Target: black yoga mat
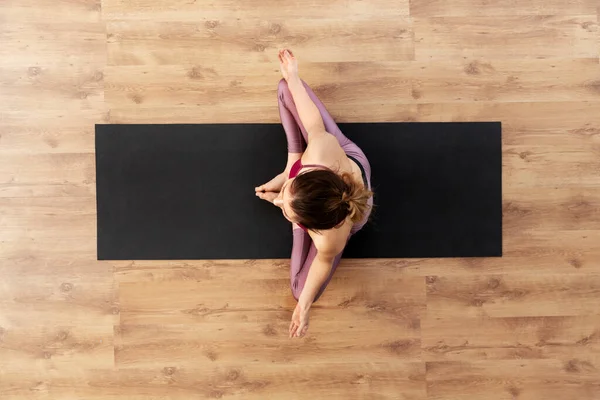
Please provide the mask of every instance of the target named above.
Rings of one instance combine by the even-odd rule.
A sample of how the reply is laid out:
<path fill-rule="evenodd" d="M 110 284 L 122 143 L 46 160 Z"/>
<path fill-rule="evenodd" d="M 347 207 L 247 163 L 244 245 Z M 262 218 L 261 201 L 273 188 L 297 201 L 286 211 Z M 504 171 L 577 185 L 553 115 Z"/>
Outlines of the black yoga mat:
<path fill-rule="evenodd" d="M 282 171 L 286 161 L 286 140 L 280 124 L 230 124 L 176 125 L 96 125 L 96 142 L 98 259 L 238 259 L 289 258 L 291 249 L 291 229 L 278 208 L 255 197 L 253 188 Z M 376 207 L 370 224 L 351 239 L 344 253 L 345 258 L 468 257 L 500 256 L 502 252 L 501 162 L 501 123 L 484 123 L 371 123 L 339 124 L 342 131 L 362 148 L 370 160 Z"/>

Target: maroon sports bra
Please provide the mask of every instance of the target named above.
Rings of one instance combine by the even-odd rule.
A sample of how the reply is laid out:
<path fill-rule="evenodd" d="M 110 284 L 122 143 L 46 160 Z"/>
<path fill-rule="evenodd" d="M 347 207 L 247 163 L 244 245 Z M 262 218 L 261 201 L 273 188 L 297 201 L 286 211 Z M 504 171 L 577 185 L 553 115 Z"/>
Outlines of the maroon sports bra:
<path fill-rule="evenodd" d="M 329 168 L 323 165 L 315 164 L 308 164 L 304 165 L 301 163 L 301 159 L 298 159 L 292 166 L 289 174 L 288 179 L 295 178 L 298 174 L 300 170 L 306 167 L 315 167 L 329 169 Z"/>

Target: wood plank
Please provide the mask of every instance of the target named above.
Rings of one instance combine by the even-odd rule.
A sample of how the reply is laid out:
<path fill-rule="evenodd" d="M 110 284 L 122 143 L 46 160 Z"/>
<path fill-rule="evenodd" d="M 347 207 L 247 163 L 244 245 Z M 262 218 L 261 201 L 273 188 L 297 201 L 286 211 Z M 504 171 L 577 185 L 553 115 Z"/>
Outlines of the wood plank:
<path fill-rule="evenodd" d="M 484 375 L 492 381 L 496 379 L 517 380 L 535 380 L 541 373 L 546 379 L 561 382 L 577 381 L 598 384 L 595 368 L 591 365 L 573 359 L 573 364 L 579 364 L 578 368 L 571 364 L 560 360 L 488 360 L 469 362 L 456 362 L 452 361 L 436 362 L 426 362 L 427 379 L 432 382 L 443 381 L 450 379 L 472 379 L 476 382 Z"/>
<path fill-rule="evenodd" d="M 500 359 L 564 359 L 577 358 L 581 360 L 594 361 L 600 353 L 600 315 L 577 317 L 546 317 L 463 318 L 459 317 L 447 318 L 423 318 L 421 323 L 423 358 L 428 361 L 470 361 Z"/>
<path fill-rule="evenodd" d="M 64 294 L 57 293 L 38 299 L 33 297 L 24 297 L 17 301 L 8 301 L 0 300 L 0 307 L 2 314 L 0 321 L 0 325 L 9 329 L 13 327 L 25 327 L 29 326 L 33 328 L 43 326 L 88 326 L 92 325 L 103 326 L 111 326 L 118 322 L 118 303 L 109 297 L 100 298 L 92 297 L 82 297 L 71 300 Z M 9 280 L 5 285 L 12 284 Z"/>
<path fill-rule="evenodd" d="M 0 198 L 22 198 L 39 197 L 37 198 L 66 196 L 71 197 L 88 197 L 95 196 L 95 182 L 83 183 L 32 183 L 23 184 L 12 181 L 5 183 L 0 183 Z"/>
<path fill-rule="evenodd" d="M 504 242 L 505 254 L 513 256 L 523 256 L 535 257 L 552 255 L 560 258 L 564 257 L 573 268 L 576 268 L 582 258 L 591 257 L 592 261 L 598 254 L 598 248 L 595 244 L 600 238 L 600 230 L 576 230 L 554 231 L 537 231 L 533 230 L 519 234 L 513 233 L 506 236 Z"/>
<path fill-rule="evenodd" d="M 277 84 L 281 77 L 277 63 L 266 62 L 256 63 L 244 63 L 243 73 L 233 68 L 229 60 L 208 62 L 201 65 L 135 66 L 108 66 L 105 72 L 106 102 L 113 108 L 142 107 L 159 107 L 165 103 L 183 107 L 198 107 L 199 112 L 211 115 L 210 110 L 215 106 L 225 103 L 241 108 L 251 105 L 259 109 L 271 108 L 277 104 Z M 399 70 L 409 70 L 409 64 L 402 62 L 334 62 L 320 63 L 301 60 L 301 67 L 304 78 L 318 96 L 329 104 L 341 103 L 345 104 L 354 103 L 367 98 L 372 102 L 385 102 L 392 98 L 399 102 L 412 102 L 409 72 L 399 72 Z"/>
<path fill-rule="evenodd" d="M 76 236 L 64 237 L 45 237 L 41 239 L 21 237 L 17 236 L 10 240 L 6 240 L 0 243 L 0 259 L 4 262 L 6 260 L 19 262 L 19 260 L 36 260 L 45 263 L 49 260 L 60 260 L 72 255 L 73 259 L 87 258 L 89 260 L 96 260 L 96 244 L 95 235 L 85 237 Z"/>
<path fill-rule="evenodd" d="M 409 0 L 404 0 L 391 2 L 386 0 L 372 0 L 367 3 L 359 0 L 333 0 L 327 3 L 327 8 L 317 2 L 307 2 L 299 0 L 280 2 L 276 0 L 222 0 L 217 3 L 213 1 L 194 1 L 176 0 L 172 1 L 156 0 L 103 0 L 102 5 L 103 18 L 110 20 L 114 19 L 124 20 L 185 21 L 215 21 L 232 20 L 238 18 L 255 18 L 269 20 L 290 20 L 300 17 L 318 20 L 323 19 L 363 19 L 394 15 L 395 16 L 409 16 Z"/>
<path fill-rule="evenodd" d="M 44 22 L 48 23 L 65 22 L 69 23 L 74 22 L 100 22 L 101 16 L 101 0 L 8 0 L 0 3 L 0 10 L 3 17 L 8 21 L 31 22 Z"/>
<path fill-rule="evenodd" d="M 293 48 L 298 57 L 316 62 L 346 61 L 409 60 L 414 59 L 413 36 L 410 19 L 399 17 L 377 18 L 376 24 L 369 20 L 325 20 L 299 19 L 268 21 L 257 19 L 232 20 L 219 23 L 189 22 L 169 22 L 129 21 L 107 22 L 108 44 L 108 65 L 144 65 L 201 64 L 213 61 L 236 63 L 242 54 L 245 62 L 270 62 L 273 66 L 277 58 L 277 50 L 286 47 Z"/>
<path fill-rule="evenodd" d="M 503 184 L 512 187 L 555 187 L 563 185 L 572 187 L 577 186 L 600 187 L 600 176 L 592 171 L 600 171 L 600 161 L 594 149 L 583 149 L 579 146 L 559 150 L 555 147 L 549 146 L 512 146 L 504 145 L 503 150 L 503 168 L 508 168 L 508 173 L 503 175 Z M 557 173 L 550 176 L 547 172 L 549 168 L 556 168 Z"/>
<path fill-rule="evenodd" d="M 118 315 L 117 288 L 112 276 L 112 270 L 106 267 L 101 269 L 93 269 L 88 273 L 84 271 L 55 273 L 51 274 L 47 273 L 38 275 L 21 275 L 11 274 L 3 276 L 3 284 L 0 288 L 0 303 L 8 309 L 3 314 L 0 324 L 6 328 L 43 324 L 42 320 L 34 318 L 32 316 L 13 314 L 10 309 L 29 309 L 37 314 L 46 314 L 54 308 L 57 310 L 71 308 L 75 311 L 81 311 L 82 315 L 87 310 L 109 315 Z M 68 315 L 59 318 L 67 321 L 74 314 Z M 56 322 L 61 325 L 74 325 L 70 323 Z"/>
<path fill-rule="evenodd" d="M 69 376 L 56 371 L 52 377 L 40 374 L 36 380 L 9 373 L 5 382 L 0 383 L 0 392 L 9 396 L 30 396 L 32 392 L 50 398 L 118 399 L 123 398 L 138 400 L 151 398 L 156 399 L 222 398 L 259 400 L 263 398 L 300 400 L 313 391 L 329 398 L 366 398 L 380 400 L 394 398 L 401 386 L 406 399 L 425 400 L 424 364 L 419 362 L 406 362 L 401 360 L 393 363 L 331 363 L 324 361 L 309 367 L 301 364 L 278 365 L 238 364 L 194 369 L 182 368 L 166 363 L 151 369 L 139 370 L 132 369 L 116 370 L 101 369 L 76 372 Z"/>
<path fill-rule="evenodd" d="M 427 388 L 428 399 L 443 400 L 462 398 L 466 395 L 474 399 L 488 399 L 499 400 L 559 398 L 564 399 L 571 398 L 594 399 L 600 391 L 600 387 L 595 376 L 597 372 L 593 364 L 573 359 L 571 360 L 516 360 L 464 362 L 428 362 L 426 366 L 428 383 Z"/>
<path fill-rule="evenodd" d="M 497 16 L 526 15 L 589 15 L 594 14 L 597 6 L 595 0 L 530 0 L 524 1 L 502 0 L 410 0 L 410 15 L 416 17 L 468 16 L 486 16 L 493 15 Z"/>
<path fill-rule="evenodd" d="M 554 101 L 600 101 L 600 75 L 598 71 L 598 57 L 577 59 L 505 59 L 479 60 L 467 59 L 463 60 L 426 61 L 411 63 L 408 69 L 412 76 L 412 96 L 418 103 L 476 102 L 483 101 L 508 102 L 525 102 L 546 101 L 550 98 Z"/>
<path fill-rule="evenodd" d="M 598 24 L 594 15 L 580 16 L 487 16 L 415 18 L 413 24 L 415 43 L 415 60 L 474 58 L 516 58 L 523 59 L 556 57 L 567 58 L 598 58 L 597 41 Z"/>
<path fill-rule="evenodd" d="M 4 277 L 34 276 L 39 277 L 47 275 L 53 275 L 67 277 L 75 277 L 81 275 L 83 271 L 88 280 L 105 280 L 109 278 L 113 281 L 114 266 L 109 262 L 103 261 L 99 261 L 85 253 L 81 253 L 73 251 L 67 255 L 56 255 L 49 257 L 30 255 L 21 258 L 15 257 L 8 259 L 2 259 L 0 266 L 0 274 Z"/>
<path fill-rule="evenodd" d="M 0 84 L 4 88 L 0 94 L 0 101 L 6 111 L 12 110 L 16 111 L 48 109 L 73 110 L 83 110 L 102 109 L 104 97 L 103 90 L 103 74 L 101 66 L 49 68 L 33 66 L 31 67 L 22 67 L 0 68 Z"/>
<path fill-rule="evenodd" d="M 93 197 L 60 197 L 58 198 L 0 198 L 0 223 L 4 227 L 0 233 L 0 240 L 9 240 L 17 233 L 23 237 L 32 238 L 57 237 L 92 236 L 96 234 L 96 204 Z"/>
<path fill-rule="evenodd" d="M 569 230 L 593 230 L 600 226 L 600 188 L 592 188 L 580 190 L 572 188 L 553 187 L 555 188 L 524 188 L 503 193 L 503 222 L 504 232 L 508 234 L 522 232 L 528 230 L 556 231 Z"/>
<path fill-rule="evenodd" d="M 21 184 L 25 185 L 34 184 L 40 184 L 44 185 L 53 184 L 82 184 L 87 185 L 95 182 L 95 157 L 93 153 L 42 154 L 33 155 L 25 154 L 3 154 L 0 166 L 0 184 Z"/>
<path fill-rule="evenodd" d="M 63 110 L 36 110 L 34 118 L 30 110 L 9 111 L 3 110 L 0 122 L 0 155 L 11 153 L 23 154 L 46 153 L 94 153 L 94 124 L 99 123 L 104 123 L 108 113 L 102 109 L 80 110 L 76 113 Z"/>
<path fill-rule="evenodd" d="M 540 275 L 525 272 L 520 275 L 473 275 L 467 279 L 457 276 L 431 276 L 427 278 L 427 310 L 426 314 L 428 318 L 477 317 L 514 317 L 559 316 L 597 315 L 600 304 L 600 274 L 561 275 Z"/>
<path fill-rule="evenodd" d="M 119 326 L 120 346 L 116 348 L 115 362 L 118 368 L 148 369 L 166 363 L 185 368 L 199 368 L 212 365 L 251 364 L 308 365 L 320 364 L 324 361 L 334 363 L 359 363 L 367 359 L 373 363 L 393 363 L 399 361 L 421 361 L 421 346 L 418 330 L 391 324 L 372 323 L 379 325 L 375 331 L 373 326 L 354 324 L 352 328 L 340 328 L 358 318 L 349 311 L 331 310 L 316 310 L 311 313 L 311 326 L 307 337 L 290 339 L 288 333 L 292 310 L 271 312 L 247 310 L 242 312 L 235 322 L 233 316 L 222 318 L 216 313 L 201 324 L 153 325 L 123 325 Z M 240 336 L 245 338 L 242 346 L 239 341 Z"/>
<path fill-rule="evenodd" d="M 396 104 L 481 101 L 522 102 L 547 101 L 549 92 L 553 92 L 552 101 L 600 101 L 600 92 L 595 84 L 598 74 L 598 58 L 584 59 L 532 60 L 496 60 L 485 62 L 474 60 L 441 63 L 425 62 L 342 62 L 318 63 L 301 60 L 302 74 L 317 94 L 327 105 L 344 104 L 364 104 L 365 98 L 371 103 L 388 101 L 393 98 Z M 276 85 L 280 77 L 276 62 L 244 63 L 243 74 L 233 70 L 230 62 L 213 62 L 201 65 L 137 66 L 109 66 L 106 71 L 106 101 L 114 108 L 133 106 L 156 107 L 165 103 L 187 107 L 191 106 L 206 107 L 225 102 L 238 106 L 250 103 L 263 108 L 273 101 Z M 578 75 L 569 73 L 578 69 Z"/>
<path fill-rule="evenodd" d="M 23 23 L 11 22 L 3 23 L 0 33 L 0 39 L 4 45 L 0 49 L 0 67 L 5 68 L 24 67 L 68 67 L 76 64 L 80 65 L 84 64 L 101 66 L 106 64 L 106 31 L 103 23 L 87 23 L 75 21 L 67 22 L 41 22 Z"/>
<path fill-rule="evenodd" d="M 29 371 L 42 368 L 49 370 L 75 370 L 85 368 L 112 368 L 114 364 L 113 331 L 113 324 L 96 325 L 89 319 L 84 325 L 76 326 L 37 325 L 15 328 L 2 327 L 1 331 L 2 343 L 0 347 L 0 369 L 15 372 L 19 371 L 25 374 Z"/>

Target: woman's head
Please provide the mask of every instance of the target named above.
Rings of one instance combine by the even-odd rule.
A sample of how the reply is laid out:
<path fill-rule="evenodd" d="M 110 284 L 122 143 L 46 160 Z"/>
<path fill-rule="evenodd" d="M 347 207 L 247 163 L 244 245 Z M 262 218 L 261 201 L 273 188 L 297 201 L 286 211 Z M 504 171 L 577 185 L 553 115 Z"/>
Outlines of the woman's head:
<path fill-rule="evenodd" d="M 339 175 L 330 170 L 317 169 L 301 173 L 295 178 L 285 183 L 275 203 L 281 207 L 286 218 L 309 229 L 322 230 L 334 228 L 348 217 L 355 223 L 361 221 L 368 210 L 368 200 L 372 195 L 371 191 L 354 182 L 350 174 L 346 173 Z"/>

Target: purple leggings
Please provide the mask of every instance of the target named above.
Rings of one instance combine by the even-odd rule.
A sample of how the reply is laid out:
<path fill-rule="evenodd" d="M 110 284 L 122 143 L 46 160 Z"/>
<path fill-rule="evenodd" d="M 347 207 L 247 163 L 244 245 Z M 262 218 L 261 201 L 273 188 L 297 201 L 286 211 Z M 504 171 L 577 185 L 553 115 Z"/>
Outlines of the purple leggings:
<path fill-rule="evenodd" d="M 280 116 L 287 138 L 289 153 L 304 153 L 308 139 L 308 135 L 299 117 L 293 98 L 286 81 L 282 79 L 278 86 L 278 99 Z M 293 243 L 290 273 L 292 292 L 294 297 L 297 301 L 305 285 L 310 267 L 317 253 L 317 250 L 308 233 L 296 227 L 293 231 Z M 343 134 L 323 104 L 305 82 L 302 82 L 309 96 L 320 111 L 326 131 L 335 136 L 345 153 L 358 161 L 364 169 L 370 190 L 371 167 L 363 151 Z M 342 252 L 335 257 L 330 274 L 315 297 L 314 301 L 318 300 L 331 280 L 342 256 Z M 361 222 L 354 224 L 351 230 L 351 236 L 359 231 L 367 222 L 369 216 L 367 213 Z M 369 206 L 372 206 L 372 197 L 369 201 Z"/>

